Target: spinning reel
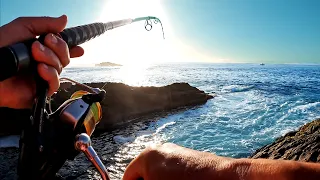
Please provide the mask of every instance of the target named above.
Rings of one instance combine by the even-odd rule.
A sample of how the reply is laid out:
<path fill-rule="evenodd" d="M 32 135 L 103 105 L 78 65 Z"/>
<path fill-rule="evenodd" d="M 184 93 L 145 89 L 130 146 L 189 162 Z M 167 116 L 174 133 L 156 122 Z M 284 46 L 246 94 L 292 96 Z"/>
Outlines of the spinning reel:
<path fill-rule="evenodd" d="M 54 179 L 57 172 L 62 167 L 66 160 L 73 160 L 82 151 L 99 172 L 103 180 L 110 180 L 106 169 L 92 146 L 90 137 L 94 131 L 95 127 L 101 119 L 102 115 L 102 111 L 100 103 L 103 99 L 106 93 L 103 89 L 87 87 L 88 91 L 83 90 L 74 92 L 71 97 L 67 100 L 58 108 L 53 112 L 51 110 L 51 106 L 49 103 L 49 112 L 44 108 L 38 108 L 35 107 L 39 106 L 39 102 L 43 102 L 47 99 L 38 99 L 34 109 L 35 110 L 29 121 L 25 121 L 24 127 L 20 140 L 20 154 L 18 168 L 19 179 Z M 42 129 L 35 129 L 34 123 L 39 120 L 39 126 L 35 126 Z M 42 114 L 42 119 L 36 119 L 38 114 Z M 69 81 L 69 79 L 64 78 L 60 79 Z M 37 112 L 37 109 L 41 111 Z"/>

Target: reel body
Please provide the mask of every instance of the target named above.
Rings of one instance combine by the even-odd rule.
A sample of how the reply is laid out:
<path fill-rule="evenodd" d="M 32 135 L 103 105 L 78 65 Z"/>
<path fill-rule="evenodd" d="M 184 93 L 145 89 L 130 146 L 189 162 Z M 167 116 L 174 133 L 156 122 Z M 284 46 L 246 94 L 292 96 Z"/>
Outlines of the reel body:
<path fill-rule="evenodd" d="M 80 151 L 84 152 L 88 158 L 97 168 L 101 175 L 105 176 L 105 179 L 109 178 L 105 168 L 103 164 L 98 157 L 91 145 L 90 137 L 94 131 L 95 127 L 101 120 L 102 112 L 100 103 L 103 99 L 105 92 L 103 89 L 96 93 L 90 93 L 86 91 L 78 91 L 73 94 L 70 99 L 66 101 L 54 112 L 50 114 L 45 110 L 43 116 L 43 133 L 41 139 L 43 143 L 42 148 L 37 146 L 39 139 L 35 138 L 37 130 L 33 128 L 32 123 L 33 117 L 31 116 L 29 121 L 26 121 L 25 128 L 21 134 L 20 143 L 20 152 L 18 170 L 19 179 L 34 179 L 38 180 L 47 179 L 54 179 L 56 174 L 63 165 L 66 160 L 73 160 L 78 155 Z M 91 156 L 96 158 L 93 162 Z"/>

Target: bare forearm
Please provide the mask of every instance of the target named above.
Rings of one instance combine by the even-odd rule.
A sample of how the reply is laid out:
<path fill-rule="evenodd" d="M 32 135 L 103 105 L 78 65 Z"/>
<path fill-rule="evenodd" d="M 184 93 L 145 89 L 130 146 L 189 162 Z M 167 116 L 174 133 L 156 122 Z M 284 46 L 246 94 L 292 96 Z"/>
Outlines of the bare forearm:
<path fill-rule="evenodd" d="M 173 180 L 180 179 L 191 180 L 195 179 L 208 180 L 305 180 L 318 180 L 320 176 L 320 163 L 307 163 L 292 161 L 277 160 L 257 159 L 237 159 L 219 156 L 213 154 L 208 152 L 201 152 L 175 145 L 176 144 L 167 143 L 163 145 L 149 147 L 130 163 L 127 168 L 124 175 L 123 180 L 134 180 L 142 177 L 145 179 L 160 179 Z"/>
<path fill-rule="evenodd" d="M 293 161 L 283 160 L 278 160 L 256 159 L 235 159 L 232 166 L 232 171 L 236 173 L 237 177 L 239 177 L 239 180 L 267 180 L 271 179 L 276 180 L 300 180 L 302 179 L 315 180 L 319 179 L 320 175 L 320 163 L 309 163 Z"/>
<path fill-rule="evenodd" d="M 221 180 L 300 180 L 304 179 L 311 180 L 318 180 L 320 176 L 320 163 L 311 163 L 294 161 L 284 160 L 255 159 L 241 158 L 243 159 L 237 159 L 219 156 L 206 152 L 200 152 L 192 150 L 185 149 L 183 157 L 188 157 L 187 161 L 190 165 L 188 170 L 191 169 L 193 173 L 189 173 L 185 179 L 193 179 L 190 174 L 196 175 L 196 179 L 210 180 L 214 179 Z"/>

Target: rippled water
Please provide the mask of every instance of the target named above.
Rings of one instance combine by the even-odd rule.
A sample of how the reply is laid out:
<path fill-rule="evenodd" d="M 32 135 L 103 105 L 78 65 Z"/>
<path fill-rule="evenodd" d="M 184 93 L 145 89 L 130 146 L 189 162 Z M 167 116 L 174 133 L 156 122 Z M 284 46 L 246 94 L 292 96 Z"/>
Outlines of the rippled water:
<path fill-rule="evenodd" d="M 99 152 L 107 162 L 108 169 L 112 172 L 112 176 L 120 179 L 126 164 L 149 144 L 163 142 L 171 142 L 191 148 L 199 150 L 212 152 L 220 155 L 232 157 L 246 157 L 255 150 L 287 132 L 295 129 L 303 124 L 320 116 L 320 65 L 268 65 L 262 66 L 254 64 L 167 64 L 165 65 L 155 65 L 147 67 L 140 67 L 132 68 L 128 67 L 114 68 L 101 67 L 83 68 L 70 68 L 65 70 L 62 75 L 83 82 L 99 82 L 103 81 L 120 82 L 136 86 L 159 86 L 166 85 L 176 82 L 186 82 L 208 93 L 216 93 L 217 97 L 200 106 L 180 111 L 157 118 L 145 123 L 137 123 L 130 126 L 128 128 L 105 134 L 95 140 L 98 145 Z"/>

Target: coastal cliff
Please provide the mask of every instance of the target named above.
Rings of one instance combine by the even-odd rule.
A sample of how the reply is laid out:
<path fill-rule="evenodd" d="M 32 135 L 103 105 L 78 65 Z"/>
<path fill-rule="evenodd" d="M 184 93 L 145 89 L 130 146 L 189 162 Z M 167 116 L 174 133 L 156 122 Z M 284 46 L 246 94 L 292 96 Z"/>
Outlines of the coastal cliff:
<path fill-rule="evenodd" d="M 320 162 L 320 118 L 313 121 L 306 124 L 301 127 L 296 131 L 292 131 L 277 139 L 272 143 L 265 146 L 257 150 L 249 158 L 260 158 L 275 159 L 290 160 L 310 162 Z"/>
<path fill-rule="evenodd" d="M 97 131 L 107 131 L 127 124 L 134 121 L 143 120 L 143 117 L 156 113 L 165 112 L 179 108 L 190 106 L 199 105 L 207 102 L 207 100 L 213 98 L 213 96 L 209 95 L 202 91 L 185 83 L 176 83 L 162 87 L 133 87 L 120 83 L 107 83 L 104 87 L 107 93 L 105 99 L 101 102 L 102 110 L 102 119 L 96 128 Z M 29 117 L 31 114 L 30 110 L 18 110 L 6 108 L 0 108 L 0 112 L 3 124 L 0 127 L 0 136 L 2 135 L 19 134 L 21 129 L 22 121 Z M 72 86 L 68 87 L 66 84 L 62 83 L 58 93 L 52 97 L 52 109 L 56 109 L 59 106 L 66 100 L 70 98 L 71 94 L 78 90 L 82 90 L 84 88 L 77 86 Z M 88 83 L 87 85 L 100 88 L 106 83 Z"/>

